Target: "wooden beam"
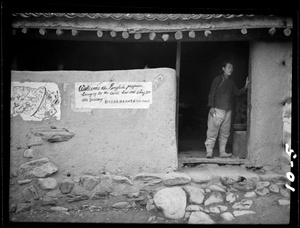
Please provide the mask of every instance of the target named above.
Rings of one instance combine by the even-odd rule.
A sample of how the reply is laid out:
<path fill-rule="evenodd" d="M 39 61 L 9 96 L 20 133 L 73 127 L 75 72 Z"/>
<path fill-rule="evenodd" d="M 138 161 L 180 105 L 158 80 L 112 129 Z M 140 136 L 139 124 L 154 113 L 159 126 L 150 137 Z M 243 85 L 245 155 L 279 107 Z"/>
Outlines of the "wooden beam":
<path fill-rule="evenodd" d="M 98 29 L 94 31 L 78 30 L 78 34 L 74 35 L 74 30 L 61 30 L 64 32 L 61 36 L 57 36 L 56 29 L 44 29 L 45 34 L 41 35 L 39 32 L 39 29 L 33 29 L 29 28 L 25 35 L 22 31 L 23 28 L 19 28 L 12 31 L 15 31 L 13 38 L 18 39 L 35 39 L 58 40 L 88 41 L 93 41 L 118 42 L 178 42 L 180 41 L 175 39 L 174 32 L 170 32 L 156 33 L 156 37 L 150 37 L 154 39 L 152 41 L 149 37 L 149 33 L 138 33 L 139 35 L 135 36 L 135 33 L 131 34 L 129 33 L 125 40 L 123 36 L 122 37 L 122 32 L 114 32 L 112 37 L 109 31 L 103 31 L 101 38 L 97 34 Z M 275 32 L 272 36 L 269 32 L 270 28 L 264 29 L 248 29 L 246 34 L 241 33 L 240 29 L 232 30 L 211 30 L 211 34 L 205 36 L 204 31 L 196 31 L 190 35 L 188 31 L 182 32 L 182 39 L 179 40 L 182 42 L 221 41 L 251 41 L 255 40 L 276 41 L 291 41 L 293 36 L 288 34 L 293 30 L 288 30 L 284 33 L 284 29 L 276 29 L 276 34 Z M 167 40 L 162 39 L 164 34 L 168 34 L 169 35 Z"/>
<path fill-rule="evenodd" d="M 181 42 L 179 41 L 177 42 L 176 57 L 176 89 L 177 87 L 176 94 L 176 135 L 177 149 L 179 145 L 178 146 L 179 139 L 178 141 L 179 127 L 179 96 L 180 76 L 180 72 L 181 54 Z"/>
<path fill-rule="evenodd" d="M 179 163 L 184 164 L 193 164 L 198 163 L 198 164 L 202 163 L 209 164 L 207 163 L 214 164 L 219 164 L 238 165 L 245 164 L 249 161 L 246 159 L 242 159 L 220 158 L 214 158 L 210 159 L 206 158 L 181 158 L 183 159 L 179 159 Z"/>
<path fill-rule="evenodd" d="M 179 79 L 180 75 L 180 71 L 181 55 L 181 43 L 179 40 L 177 43 L 176 58 L 176 78 Z"/>

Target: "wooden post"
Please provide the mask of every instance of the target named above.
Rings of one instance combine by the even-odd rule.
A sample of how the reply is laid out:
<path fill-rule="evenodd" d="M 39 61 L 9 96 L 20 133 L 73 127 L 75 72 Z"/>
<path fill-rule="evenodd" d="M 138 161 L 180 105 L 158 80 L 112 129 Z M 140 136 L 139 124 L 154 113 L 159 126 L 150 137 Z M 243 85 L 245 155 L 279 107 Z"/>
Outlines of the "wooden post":
<path fill-rule="evenodd" d="M 179 125 L 179 94 L 180 72 L 181 53 L 181 42 L 179 41 L 177 42 L 176 57 L 176 135 L 177 151 L 178 149 L 178 143 Z"/>

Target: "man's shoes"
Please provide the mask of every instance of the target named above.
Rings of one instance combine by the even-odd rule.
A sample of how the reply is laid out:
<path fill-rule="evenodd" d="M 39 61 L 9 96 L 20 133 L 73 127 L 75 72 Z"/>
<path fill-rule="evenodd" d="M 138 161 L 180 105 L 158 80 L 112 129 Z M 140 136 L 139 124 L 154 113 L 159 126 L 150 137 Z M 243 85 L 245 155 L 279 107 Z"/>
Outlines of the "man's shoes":
<path fill-rule="evenodd" d="M 228 158 L 232 156 L 232 153 L 228 153 L 224 152 L 222 153 L 220 153 L 220 158 Z"/>
<path fill-rule="evenodd" d="M 206 152 L 206 158 L 212 158 L 213 157 L 212 154 L 214 152 L 210 151 L 212 152 Z"/>

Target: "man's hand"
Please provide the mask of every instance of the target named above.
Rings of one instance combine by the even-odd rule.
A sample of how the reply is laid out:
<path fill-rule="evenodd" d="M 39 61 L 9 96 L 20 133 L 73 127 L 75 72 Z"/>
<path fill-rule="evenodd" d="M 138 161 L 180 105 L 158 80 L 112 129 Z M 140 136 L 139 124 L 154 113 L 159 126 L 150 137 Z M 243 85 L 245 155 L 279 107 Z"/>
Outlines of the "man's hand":
<path fill-rule="evenodd" d="M 212 107 L 209 112 L 211 116 L 215 117 L 214 116 L 216 115 L 216 111 L 214 107 Z"/>
<path fill-rule="evenodd" d="M 246 78 L 245 89 L 247 89 L 250 82 L 249 77 Z"/>

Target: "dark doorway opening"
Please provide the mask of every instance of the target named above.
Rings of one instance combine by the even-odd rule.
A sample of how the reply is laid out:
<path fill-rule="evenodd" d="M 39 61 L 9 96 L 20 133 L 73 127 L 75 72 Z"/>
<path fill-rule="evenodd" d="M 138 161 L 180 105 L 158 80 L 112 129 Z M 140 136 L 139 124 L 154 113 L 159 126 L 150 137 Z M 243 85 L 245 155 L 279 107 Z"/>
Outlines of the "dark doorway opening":
<path fill-rule="evenodd" d="M 206 139 L 207 122 L 209 107 L 207 106 L 208 100 L 208 95 L 211 84 L 214 78 L 222 73 L 221 62 L 228 59 L 233 62 L 234 73 L 230 76 L 240 90 L 245 84 L 246 79 L 248 75 L 248 70 L 249 48 L 248 42 L 200 42 L 194 43 L 190 42 L 188 43 L 182 43 L 181 50 L 180 83 L 179 81 L 179 110 L 178 143 L 179 158 L 205 158 L 206 150 L 204 143 Z M 232 114 L 232 124 L 247 124 L 247 96 L 246 94 L 235 99 L 235 104 Z M 233 151 L 233 127 L 231 127 L 231 133 L 227 144 L 226 151 L 228 153 Z M 218 142 L 215 143 L 213 157 L 219 157 Z"/>

